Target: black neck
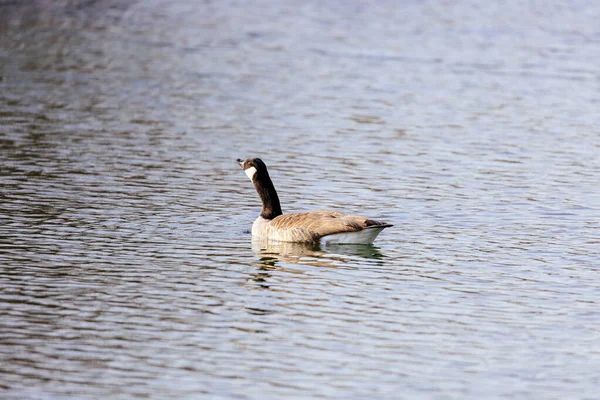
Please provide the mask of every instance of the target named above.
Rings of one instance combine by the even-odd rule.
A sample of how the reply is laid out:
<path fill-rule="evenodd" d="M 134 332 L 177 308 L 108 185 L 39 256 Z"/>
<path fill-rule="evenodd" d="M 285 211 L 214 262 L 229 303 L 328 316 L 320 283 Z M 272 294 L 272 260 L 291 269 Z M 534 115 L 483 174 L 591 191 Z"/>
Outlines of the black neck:
<path fill-rule="evenodd" d="M 256 190 L 262 202 L 263 207 L 261 217 L 268 219 L 272 219 L 282 214 L 282 212 L 278 196 L 273 184 L 267 171 L 266 170 L 261 172 L 257 172 L 254 177 L 253 181 Z"/>

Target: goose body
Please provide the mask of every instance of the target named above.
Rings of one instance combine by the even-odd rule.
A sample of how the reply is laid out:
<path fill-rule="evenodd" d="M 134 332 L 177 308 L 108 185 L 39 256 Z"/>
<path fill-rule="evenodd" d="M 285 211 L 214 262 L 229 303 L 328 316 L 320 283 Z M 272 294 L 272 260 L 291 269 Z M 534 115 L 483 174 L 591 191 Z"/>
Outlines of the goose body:
<path fill-rule="evenodd" d="M 265 165 L 260 158 L 237 160 L 240 165 L 253 183 L 263 205 L 262 213 L 255 221 L 252 227 L 252 235 L 260 238 L 287 242 L 357 244 L 371 244 L 382 230 L 393 225 L 360 216 L 343 214 L 335 211 L 324 210 L 287 214 L 282 213 L 278 197 Z"/>

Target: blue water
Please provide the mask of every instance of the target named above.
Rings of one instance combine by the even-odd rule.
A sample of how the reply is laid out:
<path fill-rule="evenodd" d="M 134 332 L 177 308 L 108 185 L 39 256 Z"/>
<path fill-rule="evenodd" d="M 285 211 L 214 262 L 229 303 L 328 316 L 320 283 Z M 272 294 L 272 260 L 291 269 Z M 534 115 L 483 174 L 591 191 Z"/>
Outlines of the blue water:
<path fill-rule="evenodd" d="M 194 2 L 154 0 L 140 2 L 41 0 L 29 2 L 0 1 L 0 396 L 7 399 L 175 398 L 180 399 L 341 399 L 595 399 L 600 381 L 600 316 L 599 310 L 600 221 L 600 68 L 600 6 L 588 2 L 504 3 L 381 1 Z M 257 195 L 234 159 L 258 156 L 267 162 L 285 213 L 326 208 L 392 222 L 372 246 L 317 247 L 253 242 L 248 231 L 261 209 Z"/>

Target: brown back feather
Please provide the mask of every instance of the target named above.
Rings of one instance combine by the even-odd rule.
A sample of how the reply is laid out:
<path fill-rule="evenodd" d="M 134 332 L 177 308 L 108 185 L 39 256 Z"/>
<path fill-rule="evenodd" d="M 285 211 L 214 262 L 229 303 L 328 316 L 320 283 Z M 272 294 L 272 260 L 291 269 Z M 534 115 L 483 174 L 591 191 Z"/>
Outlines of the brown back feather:
<path fill-rule="evenodd" d="M 370 226 L 373 222 L 362 216 L 346 215 L 334 211 L 324 210 L 318 210 L 316 211 L 281 215 L 273 219 L 269 224 L 273 229 L 282 230 L 304 228 L 319 238 L 331 234 L 338 233 L 359 231 Z M 367 224 L 368 220 L 371 224 Z"/>

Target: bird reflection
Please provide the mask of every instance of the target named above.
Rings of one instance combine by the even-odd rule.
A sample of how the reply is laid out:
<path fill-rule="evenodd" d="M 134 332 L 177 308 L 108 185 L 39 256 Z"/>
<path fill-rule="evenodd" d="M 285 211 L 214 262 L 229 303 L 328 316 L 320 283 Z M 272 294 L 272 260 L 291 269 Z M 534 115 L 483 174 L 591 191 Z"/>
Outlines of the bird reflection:
<path fill-rule="evenodd" d="M 299 264 L 335 268 L 347 263 L 356 257 L 379 260 L 384 258 L 378 247 L 371 245 L 330 245 L 322 246 L 318 244 L 314 244 L 271 241 L 253 238 L 252 241 L 252 250 L 260 259 L 260 268 L 265 270 L 282 268 L 281 263 L 292 264 Z"/>
<path fill-rule="evenodd" d="M 305 265 L 317 267 L 336 268 L 354 264 L 359 258 L 364 265 L 366 259 L 373 263 L 380 264 L 385 257 L 375 245 L 326 245 L 286 242 L 278 242 L 252 238 L 252 250 L 259 259 L 256 272 L 250 274 L 247 281 L 252 283 L 255 288 L 274 290 L 268 285 L 273 271 L 280 271 L 292 274 L 302 274 L 305 270 L 298 268 L 294 268 L 294 264 L 300 266 Z"/>

